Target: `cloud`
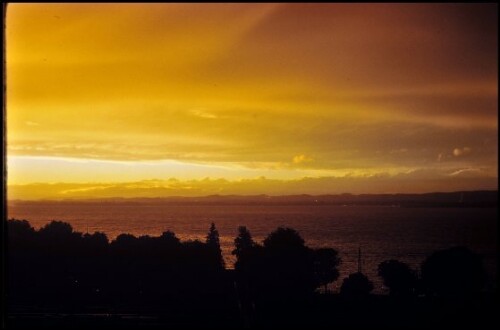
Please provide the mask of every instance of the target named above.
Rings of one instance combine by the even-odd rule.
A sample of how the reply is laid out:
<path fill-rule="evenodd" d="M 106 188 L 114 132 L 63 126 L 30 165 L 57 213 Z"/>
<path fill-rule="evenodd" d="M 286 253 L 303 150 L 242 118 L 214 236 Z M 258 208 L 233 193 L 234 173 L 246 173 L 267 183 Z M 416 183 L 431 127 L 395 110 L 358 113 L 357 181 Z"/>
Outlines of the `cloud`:
<path fill-rule="evenodd" d="M 453 155 L 457 157 L 463 156 L 469 154 L 471 152 L 471 148 L 467 147 L 462 147 L 464 148 L 455 148 L 453 151 Z"/>
<path fill-rule="evenodd" d="M 461 169 L 454 171 L 448 175 L 455 177 L 474 177 L 485 176 L 485 174 L 483 170 L 479 168 L 464 168 L 466 169 Z"/>
<path fill-rule="evenodd" d="M 301 154 L 293 157 L 292 162 L 294 164 L 299 165 L 297 164 L 309 163 L 313 161 L 314 159 L 303 154 Z"/>
<path fill-rule="evenodd" d="M 218 117 L 218 116 L 214 114 L 209 112 L 204 108 L 197 108 L 189 110 L 191 113 L 196 116 L 207 119 L 217 119 Z"/>
<path fill-rule="evenodd" d="M 106 185 L 104 186 L 94 186 L 79 188 L 69 189 L 65 190 L 61 190 L 59 193 L 62 195 L 77 195 L 80 193 L 94 192 L 97 190 L 104 190 L 113 187 L 113 185 Z"/>
<path fill-rule="evenodd" d="M 367 193 L 418 193 L 442 191 L 477 190 L 489 190 L 498 189 L 498 176 L 476 168 L 463 168 L 450 172 L 445 170 L 421 169 L 393 174 L 383 172 L 366 175 L 355 175 L 351 174 L 340 176 L 306 177 L 295 179 L 270 179 L 263 176 L 249 179 L 239 179 L 229 180 L 221 178 L 210 178 L 186 180 L 171 179 L 159 180 L 146 180 L 129 182 L 103 183 L 61 183 L 9 184 L 7 190 L 9 200 L 20 199 L 28 200 L 45 199 L 62 199 L 71 198 L 78 199 L 119 197 L 123 198 L 144 197 L 195 196 L 203 196 L 215 194 L 230 195 L 255 195 L 259 194 L 278 195 L 308 194 L 312 195 L 350 193 L 358 194 Z"/>

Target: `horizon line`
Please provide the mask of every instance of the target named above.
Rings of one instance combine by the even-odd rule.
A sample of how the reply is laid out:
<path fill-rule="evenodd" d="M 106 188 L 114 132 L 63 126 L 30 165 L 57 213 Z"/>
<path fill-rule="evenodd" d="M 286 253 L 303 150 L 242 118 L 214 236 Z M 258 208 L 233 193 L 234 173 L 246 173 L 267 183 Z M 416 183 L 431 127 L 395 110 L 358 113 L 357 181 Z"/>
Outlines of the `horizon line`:
<path fill-rule="evenodd" d="M 92 198 L 84 197 L 80 198 L 76 197 L 60 199 L 49 199 L 45 198 L 37 199 L 11 199 L 5 198 L 4 201 L 8 202 L 57 202 L 86 201 L 119 200 L 131 201 L 132 200 L 156 200 L 179 199 L 183 199 L 218 198 L 272 198 L 295 197 L 333 197 L 348 196 L 352 197 L 363 196 L 418 196 L 438 194 L 476 193 L 498 193 L 498 189 L 479 189 L 477 190 L 467 190 L 445 191 L 433 191 L 421 193 L 388 192 L 384 193 L 351 193 L 347 192 L 341 193 L 313 194 L 281 194 L 277 195 L 269 194 L 253 194 L 249 195 L 233 194 L 214 194 L 194 196 L 183 196 L 179 195 L 173 196 L 143 197 L 122 197 L 118 196 L 108 197 L 96 197 Z"/>

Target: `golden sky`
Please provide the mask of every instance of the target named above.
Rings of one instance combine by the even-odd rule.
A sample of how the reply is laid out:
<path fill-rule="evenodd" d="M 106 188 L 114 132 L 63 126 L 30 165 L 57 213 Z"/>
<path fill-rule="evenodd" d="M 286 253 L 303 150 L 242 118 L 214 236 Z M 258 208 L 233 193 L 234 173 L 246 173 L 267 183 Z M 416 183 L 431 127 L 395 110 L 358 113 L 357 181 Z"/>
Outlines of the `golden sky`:
<path fill-rule="evenodd" d="M 115 196 L 119 197 L 217 194 L 363 193 L 443 191 L 498 188 L 498 4 L 9 4 L 6 21 L 7 88 L 7 145 L 9 198 L 29 199 Z"/>

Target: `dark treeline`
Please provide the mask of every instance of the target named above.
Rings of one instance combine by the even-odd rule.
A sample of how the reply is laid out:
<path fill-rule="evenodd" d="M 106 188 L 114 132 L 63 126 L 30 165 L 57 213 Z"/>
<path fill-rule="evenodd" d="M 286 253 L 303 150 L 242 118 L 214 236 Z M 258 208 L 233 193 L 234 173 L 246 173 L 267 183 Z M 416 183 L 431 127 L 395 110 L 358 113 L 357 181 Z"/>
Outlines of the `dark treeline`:
<path fill-rule="evenodd" d="M 340 260 L 337 250 L 330 248 L 310 249 L 296 231 L 290 228 L 279 228 L 269 234 L 262 244 L 255 242 L 246 227 L 239 227 L 233 252 L 236 257 L 235 270 L 226 270 L 220 247 L 218 232 L 214 224 L 208 229 L 205 241 L 194 240 L 181 242 L 170 230 L 157 237 L 122 234 L 110 242 L 104 233 L 85 234 L 74 231 L 68 223 L 54 221 L 36 231 L 26 220 L 8 220 L 7 225 L 7 305 L 10 325 L 15 328 L 35 325 L 39 327 L 73 327 L 145 326 L 156 327 L 173 326 L 177 328 L 197 326 L 207 328 L 263 328 L 300 326 L 318 328 L 340 327 L 349 328 L 380 326 L 387 328 L 417 328 L 436 325 L 475 325 L 491 322 L 497 302 L 495 294 L 484 292 L 485 274 L 480 256 L 464 247 L 457 247 L 435 252 L 424 261 L 419 272 L 396 260 L 386 260 L 379 265 L 378 272 L 391 293 L 387 296 L 372 295 L 373 283 L 361 271 L 343 278 L 339 294 L 328 293 L 328 284 L 338 280 Z M 67 317 L 48 318 L 46 313 L 63 314 Z M 134 314 L 135 318 L 124 319 L 123 314 Z M 29 313 L 44 315 L 38 318 Z"/>

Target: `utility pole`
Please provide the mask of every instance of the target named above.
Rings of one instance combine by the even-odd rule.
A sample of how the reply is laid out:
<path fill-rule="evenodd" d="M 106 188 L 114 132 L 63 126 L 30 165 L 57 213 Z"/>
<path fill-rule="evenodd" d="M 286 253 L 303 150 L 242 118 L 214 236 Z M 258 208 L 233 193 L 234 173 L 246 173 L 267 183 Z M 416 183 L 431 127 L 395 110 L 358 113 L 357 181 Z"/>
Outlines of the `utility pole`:
<path fill-rule="evenodd" d="M 358 250 L 358 273 L 361 273 L 362 272 L 361 257 L 361 249 L 359 245 Z"/>

